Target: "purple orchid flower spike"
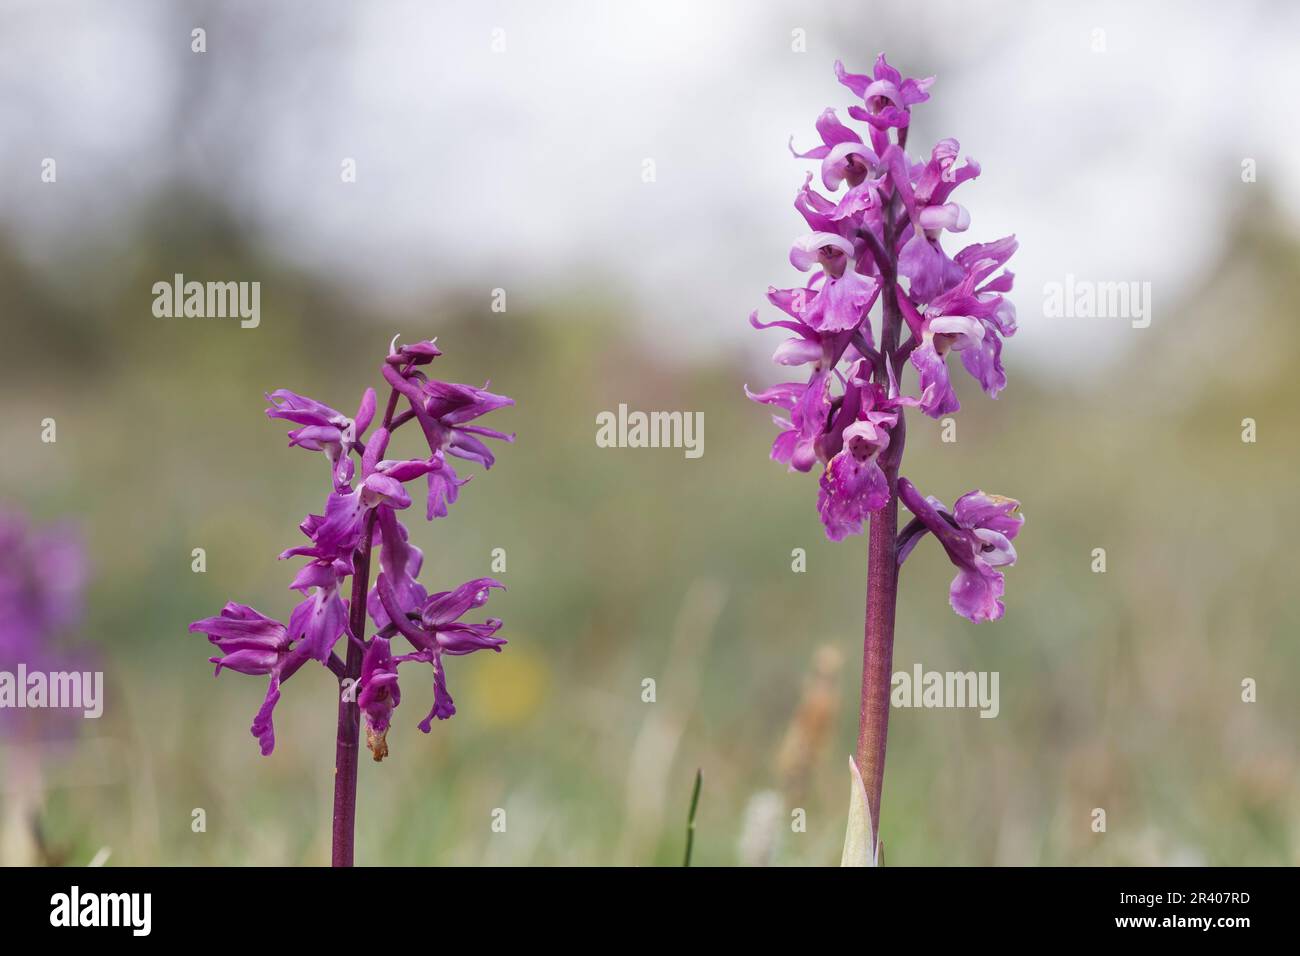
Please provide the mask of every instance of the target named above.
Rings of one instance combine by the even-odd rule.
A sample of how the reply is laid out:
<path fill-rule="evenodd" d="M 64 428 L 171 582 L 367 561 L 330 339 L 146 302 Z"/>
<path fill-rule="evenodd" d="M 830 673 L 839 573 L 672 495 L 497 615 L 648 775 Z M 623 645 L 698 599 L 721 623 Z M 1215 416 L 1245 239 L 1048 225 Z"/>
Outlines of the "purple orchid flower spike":
<path fill-rule="evenodd" d="M 54 754 L 86 727 L 81 712 L 70 709 L 27 709 L 23 705 L 31 685 L 16 673 L 25 667 L 29 675 L 41 670 L 49 675 L 51 689 L 58 674 L 101 670 L 103 666 L 98 653 L 78 638 L 83 617 L 84 594 L 91 566 L 83 537 L 73 521 L 65 519 L 49 525 L 37 523 L 15 505 L 0 500 L 0 751 L 4 751 L 4 784 L 11 794 L 23 792 L 25 807 L 21 816 L 25 821 L 40 814 L 41 772 L 46 757 Z M 7 862 L 36 862 L 38 857 L 15 853 Z"/>
<path fill-rule="evenodd" d="M 284 683 L 308 660 L 325 665 L 340 682 L 336 747 L 333 864 L 352 865 L 359 726 L 364 716 L 367 744 L 376 762 L 389 754 L 388 732 L 401 698 L 397 675 L 400 665 L 416 661 L 433 665 L 434 707 L 419 729 L 429 733 L 433 717 L 445 719 L 455 713 L 441 659 L 486 648 L 499 651 L 506 641 L 495 636 L 502 625 L 496 618 L 477 625 L 460 620 L 468 611 L 482 606 L 499 582 L 484 577 L 431 597 L 419 580 L 424 557 L 397 516 L 413 504 L 407 483 L 426 478 L 428 518 L 445 517 L 463 483 L 447 462 L 448 455 L 490 466 L 496 461 L 481 439 L 513 440 L 515 436 L 471 423 L 514 402 L 480 388 L 433 381 L 421 370 L 443 354 L 432 340 L 399 346 L 395 337 L 380 369 L 391 390 L 378 427 L 365 439 L 378 411 L 375 390 L 367 388 L 352 419 L 318 401 L 281 388 L 268 394 L 267 417 L 291 421 L 290 445 L 324 453 L 331 464 L 331 483 L 320 514 L 309 514 L 298 526 L 309 542 L 286 550 L 280 558 L 307 558 L 289 586 L 302 594 L 286 625 L 242 604 L 228 603 L 219 615 L 193 622 L 189 630 L 206 634 L 222 655 L 210 659 L 217 668 L 269 678 L 267 693 L 251 727 L 264 756 L 274 751 L 273 713 Z M 425 458 L 386 457 L 394 432 L 411 419 L 419 421 L 429 453 Z M 390 641 L 400 633 L 412 643 L 413 652 L 394 656 Z M 369 586 L 373 552 L 377 545 L 379 571 L 374 587 Z M 397 415 L 402 398 L 411 411 Z M 367 613 L 375 630 L 366 636 Z"/>
<path fill-rule="evenodd" d="M 1001 346 L 1016 330 L 1015 309 L 1007 298 L 1014 276 L 1003 268 L 1017 247 L 1014 236 L 968 245 L 952 256 L 944 242 L 972 228 L 971 212 L 954 198 L 957 188 L 979 176 L 980 164 L 962 154 L 957 139 L 944 138 L 915 160 L 906 153 L 912 109 L 928 101 L 933 80 L 906 78 L 880 55 L 870 73 L 851 73 L 836 61 L 834 74 L 860 101 L 847 107 L 848 118 L 867 124 L 861 131 L 843 123 L 834 109 L 825 109 L 814 123 L 821 144 L 791 154 L 818 167 L 806 172 L 793 204 L 811 232 L 793 242 L 790 264 L 810 276 L 801 287 L 768 289 L 768 301 L 786 316 L 766 323 L 751 315 L 755 329 L 779 328 L 791 334 L 774 350 L 773 361 L 784 369 L 807 366 L 807 378 L 744 392 L 753 401 L 775 407 L 778 432 L 769 456 L 794 472 L 810 472 L 820 463 L 816 508 L 828 539 L 838 541 L 868 533 L 867 613 L 858 744 L 853 762 L 866 792 L 868 840 L 858 833 L 846 845 L 867 850 L 845 854 L 845 859 L 876 860 L 887 733 L 899 565 L 927 531 L 937 538 L 959 571 L 949 591 L 953 608 L 971 621 L 993 621 L 1003 616 L 1003 571 L 1016 560 L 1012 542 L 1023 520 L 1014 501 L 970 491 L 949 511 L 935 499 L 924 499 L 899 474 L 905 443 L 905 411 L 912 407 L 935 419 L 960 410 L 949 371 L 948 354 L 954 352 L 985 393 L 994 398 L 1008 385 Z M 899 496 L 916 518 L 898 535 Z M 909 365 L 916 375 L 914 391 L 902 380 Z M 826 193 L 813 188 L 816 175 Z"/>
<path fill-rule="evenodd" d="M 0 506 L 0 669 L 24 660 L 54 663 L 53 645 L 62 634 L 72 628 L 81 615 L 82 598 L 87 576 L 87 562 L 81 537 L 69 526 L 35 527 L 21 512 Z"/>

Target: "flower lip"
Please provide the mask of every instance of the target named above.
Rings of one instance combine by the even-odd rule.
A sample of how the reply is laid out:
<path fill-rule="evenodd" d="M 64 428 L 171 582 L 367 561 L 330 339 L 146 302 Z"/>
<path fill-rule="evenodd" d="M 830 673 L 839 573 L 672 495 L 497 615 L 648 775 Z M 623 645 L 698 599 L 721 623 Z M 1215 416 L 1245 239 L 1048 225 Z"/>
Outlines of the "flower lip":
<path fill-rule="evenodd" d="M 926 327 L 926 334 L 933 335 L 935 351 L 940 355 L 944 355 L 950 348 L 958 352 L 969 347 L 978 347 L 985 334 L 983 324 L 971 316 L 938 316 L 930 319 Z"/>
<path fill-rule="evenodd" d="M 942 205 L 929 206 L 919 211 L 917 215 L 918 224 L 931 238 L 935 238 L 941 231 L 961 232 L 966 230 L 970 224 L 969 212 L 958 203 L 947 203 Z"/>
<path fill-rule="evenodd" d="M 860 185 L 866 178 L 877 161 L 875 154 L 863 144 L 851 142 L 843 142 L 833 146 L 822 162 L 822 180 L 827 189 L 838 189 L 841 184 L 846 181 L 852 186 Z"/>
<path fill-rule="evenodd" d="M 862 95 L 865 104 L 870 111 L 878 113 L 890 105 L 900 108 L 905 108 L 899 89 L 894 83 L 887 79 L 877 79 L 866 87 Z"/>
<path fill-rule="evenodd" d="M 803 337 L 787 339 L 778 346 L 773 355 L 773 361 L 778 365 L 794 366 L 821 361 L 825 349 L 821 343 Z"/>
<path fill-rule="evenodd" d="M 846 238 L 833 233 L 819 232 L 800 237 L 792 246 L 789 256 L 790 263 L 801 271 L 807 271 L 817 264 L 821 264 L 828 274 L 836 278 L 842 276 L 848 263 L 854 256 L 854 247 Z"/>
<path fill-rule="evenodd" d="M 845 428 L 843 433 L 844 445 L 858 462 L 874 461 L 889 444 L 889 437 L 886 431 L 867 420 L 859 420 Z"/>
<path fill-rule="evenodd" d="M 991 566 L 997 567 L 1014 565 L 1017 559 L 1014 547 L 1008 539 L 999 532 L 986 528 L 976 527 L 971 530 L 976 540 L 975 544 L 977 556 Z"/>

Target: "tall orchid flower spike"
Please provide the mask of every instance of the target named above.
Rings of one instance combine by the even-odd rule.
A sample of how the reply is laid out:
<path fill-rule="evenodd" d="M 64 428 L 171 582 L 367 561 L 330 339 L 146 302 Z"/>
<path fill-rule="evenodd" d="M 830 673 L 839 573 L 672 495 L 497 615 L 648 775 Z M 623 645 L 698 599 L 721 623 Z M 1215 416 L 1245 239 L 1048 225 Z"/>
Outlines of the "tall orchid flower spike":
<path fill-rule="evenodd" d="M 978 162 L 961 156 L 958 140 L 945 137 L 915 160 L 906 151 L 912 109 L 928 101 L 933 79 L 907 79 L 880 55 L 870 73 L 852 74 L 836 61 L 835 76 L 860 100 L 847 108 L 847 117 L 867 125 L 860 131 L 843 123 L 834 109 L 824 109 L 814 124 L 821 143 L 793 156 L 818 165 L 807 172 L 793 204 L 812 232 L 794 240 L 790 264 L 810 276 L 802 287 L 769 289 L 768 300 L 787 317 L 765 323 L 752 313 L 751 326 L 794 333 L 776 348 L 772 361 L 786 369 L 808 367 L 807 378 L 745 392 L 752 401 L 775 407 L 778 432 L 769 456 L 797 473 L 821 466 L 815 507 L 828 539 L 838 542 L 868 531 L 868 576 L 861 704 L 852 793 L 863 792 L 869 812 L 852 814 L 845 859 L 874 860 L 878 847 L 898 582 L 903 561 L 928 533 L 940 543 L 957 570 L 948 592 L 955 613 L 973 622 L 995 621 L 1004 615 L 1004 570 L 1017 560 L 1012 542 L 1024 522 L 1016 501 L 975 491 L 960 496 L 951 511 L 900 477 L 908 407 L 935 419 L 960 410 L 947 359 L 952 352 L 984 392 L 995 398 L 1008 384 L 1002 358 L 1003 340 L 1016 333 L 1016 313 L 1008 298 L 1014 276 L 1003 268 L 1017 247 L 1014 236 L 966 246 L 952 256 L 943 247 L 948 236 L 969 231 L 973 218 L 953 193 L 981 173 Z M 899 499 L 916 517 L 898 534 Z M 913 387 L 903 380 L 909 364 L 916 374 Z M 812 188 L 817 175 L 827 194 Z"/>
<path fill-rule="evenodd" d="M 289 586 L 303 595 L 285 624 L 242 604 L 229 602 L 218 615 L 193 622 L 189 630 L 205 634 L 221 655 L 210 658 L 218 674 L 225 670 L 268 678 L 267 694 L 250 727 L 263 755 L 271 755 L 276 742 L 272 716 L 285 683 L 309 660 L 323 664 L 339 681 L 337 720 L 332 861 L 339 866 L 353 863 L 359 728 L 364 715 L 367 744 L 376 762 L 389 756 L 387 736 L 401 698 L 397 675 L 400 665 L 419 661 L 434 666 L 432 711 L 418 726 L 428 734 L 433 716 L 444 720 L 455 714 L 442 665 L 442 655 L 460 655 L 484 648 L 500 651 L 506 640 L 496 637 L 501 620 L 467 625 L 460 617 L 485 603 L 489 589 L 503 586 L 485 577 L 431 597 L 418 579 L 424 560 L 398 516 L 413 504 L 407 483 L 427 479 L 427 517 L 446 517 L 464 480 L 447 464 L 447 454 L 489 467 L 496 461 L 482 437 L 511 441 L 515 436 L 468 423 L 513 403 L 512 399 L 472 387 L 432 380 L 421 370 L 443 354 L 432 340 L 399 346 L 395 337 L 380 371 L 391 389 L 379 425 L 366 437 L 378 411 L 375 390 L 366 388 L 353 418 L 315 400 L 281 388 L 269 394 L 266 415 L 298 426 L 289 432 L 290 445 L 324 453 L 330 464 L 330 484 L 321 513 L 308 515 L 298 526 L 310 543 L 285 549 L 281 559 L 306 558 Z M 387 457 L 395 431 L 412 419 L 421 424 L 428 454 L 412 458 Z M 400 636 L 411 644 L 411 653 L 393 654 L 392 641 Z M 373 552 L 377 544 L 379 571 L 374 588 L 370 583 Z M 402 398 L 410 410 L 398 415 Z M 367 637 L 367 613 L 374 626 Z"/>

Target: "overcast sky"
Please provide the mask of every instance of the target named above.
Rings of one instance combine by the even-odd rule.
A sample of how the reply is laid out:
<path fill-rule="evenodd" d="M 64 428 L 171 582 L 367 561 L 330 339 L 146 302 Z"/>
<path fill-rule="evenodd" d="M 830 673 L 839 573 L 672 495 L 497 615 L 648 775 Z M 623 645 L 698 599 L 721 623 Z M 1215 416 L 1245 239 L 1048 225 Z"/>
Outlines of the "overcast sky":
<path fill-rule="evenodd" d="M 954 197 L 972 212 L 968 242 L 1015 232 L 1021 358 L 1051 373 L 1105 360 L 1144 336 L 1124 321 L 1042 318 L 1044 284 L 1065 278 L 1151 281 L 1155 326 L 1178 321 L 1171 309 L 1185 283 L 1199 279 L 1221 247 L 1225 224 L 1260 189 L 1295 223 L 1300 205 L 1294 158 L 1300 151 L 1293 95 L 1300 85 L 1300 9 L 1297 5 L 1197 3 L 1092 4 L 713 2 L 313 3 L 17 2 L 0 3 L 0 172 L 4 184 L 0 223 L 19 233 L 33 258 L 112 222 L 169 176 L 193 180 L 273 239 L 285 255 L 311 268 L 353 278 L 371 295 L 400 298 L 447 286 L 506 287 L 514 303 L 577 288 L 601 288 L 650 334 L 708 347 L 772 348 L 776 338 L 751 335 L 744 321 L 769 284 L 794 284 L 785 253 L 804 225 L 789 203 L 810 164 L 789 157 L 787 137 L 808 148 L 819 111 L 853 102 L 831 73 L 834 58 L 864 71 L 881 49 L 908 75 L 938 74 L 931 102 L 917 108 L 912 150 L 952 135 L 985 171 Z M 46 155 L 60 163 L 57 199 L 38 178 Z M 190 28 L 208 28 L 207 54 L 190 53 Z M 344 185 L 338 175 L 344 157 L 356 158 L 359 181 Z M 1241 183 L 1241 161 L 1258 162 L 1258 184 Z M 806 53 L 791 50 L 795 29 L 806 31 Z M 654 160 L 656 181 L 642 182 L 645 159 Z"/>

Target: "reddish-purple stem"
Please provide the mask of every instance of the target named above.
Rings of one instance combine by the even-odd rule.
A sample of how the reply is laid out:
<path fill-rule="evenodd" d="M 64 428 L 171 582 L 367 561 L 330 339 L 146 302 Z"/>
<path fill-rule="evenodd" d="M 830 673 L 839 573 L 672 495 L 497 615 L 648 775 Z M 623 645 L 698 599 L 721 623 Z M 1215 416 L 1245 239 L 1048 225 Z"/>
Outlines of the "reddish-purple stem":
<path fill-rule="evenodd" d="M 896 540 L 898 501 L 896 491 L 897 469 L 886 469 L 891 495 L 886 505 L 871 516 L 869 533 L 866 614 L 857 761 L 866 788 L 874 835 L 878 836 L 889 716 L 894 628 L 897 590 Z"/>
<path fill-rule="evenodd" d="M 862 681 L 856 759 L 867 793 L 874 839 L 878 841 L 889 714 L 898 572 L 897 564 L 898 474 L 905 438 L 905 421 L 900 408 L 897 426 L 892 431 L 890 444 L 879 461 L 889 483 L 890 496 L 885 506 L 871 514 L 868 542 L 868 562 Z M 886 363 L 897 363 L 902 317 L 896 294 L 898 256 L 895 229 L 895 203 L 891 198 L 883 222 L 884 244 L 874 249 L 882 277 L 883 318 L 880 351 L 886 360 L 876 367 L 875 380 L 887 385 Z"/>
<path fill-rule="evenodd" d="M 349 631 L 356 639 L 350 639 L 340 684 L 336 739 L 335 778 L 332 831 L 332 865 L 336 867 L 352 867 L 354 860 L 356 795 L 359 748 L 360 712 L 357 697 L 360 689 L 355 685 L 360 676 L 364 652 L 363 643 L 366 620 L 366 601 L 369 585 L 371 545 L 376 517 L 375 509 L 370 509 L 365 517 L 361 540 L 354 554 L 354 568 L 349 616 Z M 392 389 L 381 427 L 391 428 L 398 399 L 398 392 Z"/>

